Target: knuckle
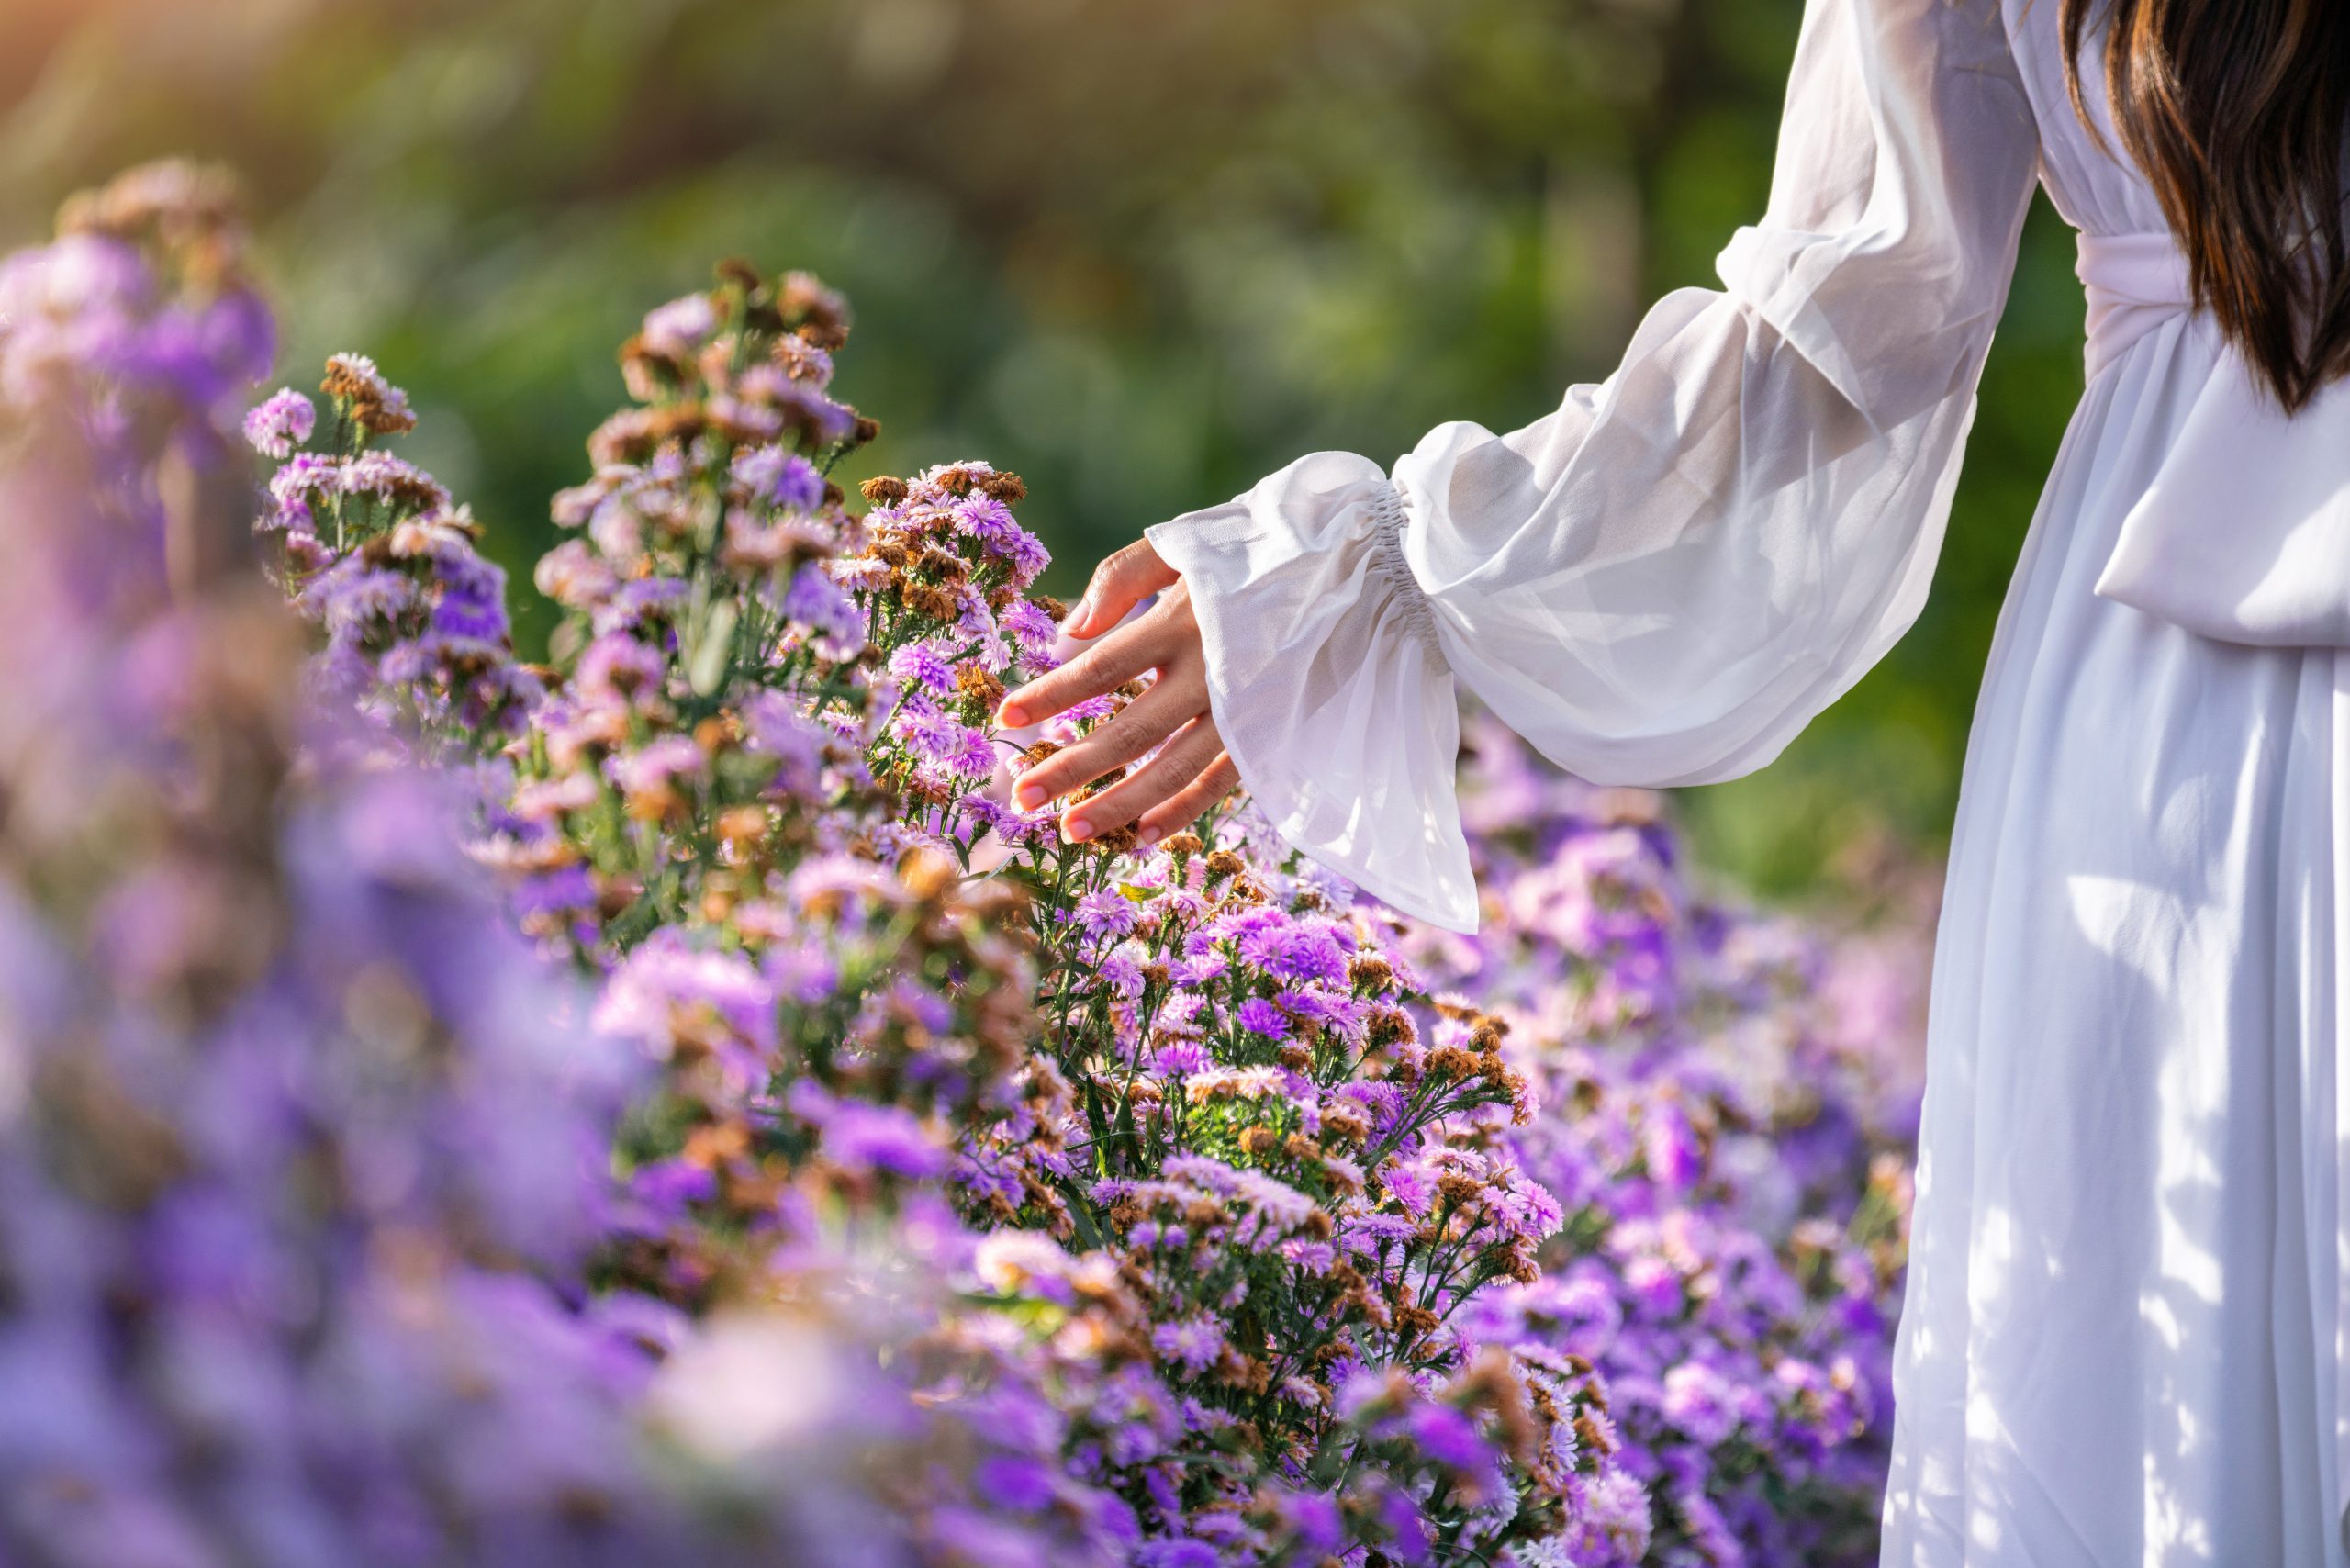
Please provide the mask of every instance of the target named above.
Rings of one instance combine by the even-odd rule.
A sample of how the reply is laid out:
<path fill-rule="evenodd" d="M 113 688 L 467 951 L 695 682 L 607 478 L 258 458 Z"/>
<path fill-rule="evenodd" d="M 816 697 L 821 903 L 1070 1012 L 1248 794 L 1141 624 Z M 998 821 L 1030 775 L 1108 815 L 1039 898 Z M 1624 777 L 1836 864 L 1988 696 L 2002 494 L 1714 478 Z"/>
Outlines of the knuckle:
<path fill-rule="evenodd" d="M 1064 708 L 1106 690 L 1116 682 L 1110 673 L 1113 666 L 1114 646 L 1105 642 L 1094 645 L 1064 665 L 1056 674 L 1063 682 L 1063 689 L 1056 694 Z"/>
<path fill-rule="evenodd" d="M 1168 751 L 1162 753 L 1136 776 L 1148 790 L 1157 795 L 1171 793 L 1186 782 L 1189 773 L 1179 758 Z"/>
<path fill-rule="evenodd" d="M 1200 760 L 1192 747 L 1178 740 L 1163 749 L 1145 771 L 1155 787 L 1169 791 L 1189 784 L 1200 775 Z"/>
<path fill-rule="evenodd" d="M 1113 722 L 1107 729 L 1100 733 L 1105 761 L 1113 766 L 1122 766 L 1132 761 L 1148 748 L 1151 737 L 1143 726 L 1137 723 Z"/>

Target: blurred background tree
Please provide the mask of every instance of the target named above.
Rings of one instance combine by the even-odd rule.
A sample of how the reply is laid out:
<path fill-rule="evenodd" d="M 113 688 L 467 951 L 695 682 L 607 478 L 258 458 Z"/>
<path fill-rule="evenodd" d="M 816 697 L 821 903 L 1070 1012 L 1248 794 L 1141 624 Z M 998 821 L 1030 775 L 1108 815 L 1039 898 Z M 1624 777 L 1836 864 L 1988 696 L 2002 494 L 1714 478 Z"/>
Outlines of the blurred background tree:
<path fill-rule="evenodd" d="M 1713 255 L 1762 205 L 1799 0 L 0 0 L 0 246 L 35 238 L 61 196 L 135 160 L 175 151 L 228 160 L 250 178 L 288 322 L 287 375 L 346 346 L 375 353 L 427 414 L 412 454 L 475 501 L 495 552 L 520 577 L 549 542 L 548 495 L 585 476 L 584 434 L 622 395 L 611 351 L 648 305 L 699 285 L 724 253 L 819 271 L 859 308 L 842 388 L 886 423 L 874 468 L 983 454 L 1032 481 L 1027 516 L 1060 556 L 1048 585 L 1073 591 L 1093 558 L 1163 517 L 1230 496 L 1304 450 L 1337 445 L 1388 458 L 1449 418 L 1508 429 L 1548 412 L 1569 384 L 1604 377 L 1649 301 L 1675 286 L 1713 284 Z M 1946 834 L 1967 722 L 2006 581 L 2082 375 L 2069 236 L 2039 208 L 1990 368 L 1933 600 L 1905 643 L 1769 771 L 1684 797 L 1707 859 L 1766 891 L 1802 891 L 1852 846 L 1892 840 L 1932 853 Z"/>

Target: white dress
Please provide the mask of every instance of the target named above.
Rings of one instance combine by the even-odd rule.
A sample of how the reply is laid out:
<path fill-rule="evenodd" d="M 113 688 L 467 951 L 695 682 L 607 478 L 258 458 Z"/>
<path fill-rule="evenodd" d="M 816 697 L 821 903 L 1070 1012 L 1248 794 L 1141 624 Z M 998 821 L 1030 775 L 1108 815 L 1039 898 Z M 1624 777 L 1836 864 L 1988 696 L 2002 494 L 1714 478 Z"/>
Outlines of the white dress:
<path fill-rule="evenodd" d="M 1969 746 L 1936 959 L 1911 1271 L 1897 1349 L 1895 1440 L 1882 1560 L 1899 1568 L 2122 1568 L 2126 1564 L 2341 1568 L 2350 1429 L 2349 1088 L 2335 1005 L 2350 931 L 2350 386 L 2287 420 L 2185 296 L 2183 267 L 2143 176 L 2082 128 L 2067 100 L 2052 0 L 1811 0 L 1796 64 L 1769 211 L 1722 253 L 1721 289 L 1676 292 L 1649 313 L 1617 372 L 1517 432 L 1443 425 L 1392 469 L 1344 453 L 1309 455 L 1237 498 L 1149 531 L 1197 603 L 1220 727 L 1247 785 L 1293 844 L 1402 909 L 1471 930 L 1478 905 L 1452 800 L 1460 687 L 1563 766 L 1594 780 L 1662 786 L 1718 781 L 1762 766 L 1908 628 L 1928 588 L 1987 348 L 2035 178 L 2079 230 L 2091 306 L 2090 375 L 2005 604 Z"/>

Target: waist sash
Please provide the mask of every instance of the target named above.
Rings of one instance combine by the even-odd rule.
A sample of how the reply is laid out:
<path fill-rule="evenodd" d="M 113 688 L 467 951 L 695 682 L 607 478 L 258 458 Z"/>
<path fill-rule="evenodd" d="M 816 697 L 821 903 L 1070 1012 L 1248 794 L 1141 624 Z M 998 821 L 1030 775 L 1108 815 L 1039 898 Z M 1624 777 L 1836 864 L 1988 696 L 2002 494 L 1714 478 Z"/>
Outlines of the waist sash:
<path fill-rule="evenodd" d="M 2261 645 L 2350 646 L 2350 383 L 2333 382 L 2299 414 L 2288 418 L 2233 347 L 2222 347 L 2204 384 L 2183 393 L 2191 403 L 2150 485 L 2126 515 L 2113 551 L 2095 587 L 2095 592 L 2217 640 Z M 2078 273 L 2088 292 L 2088 376 L 2129 373 L 2120 364 L 2141 339 L 2192 311 L 2186 261 L 2170 234 L 2079 235 Z"/>

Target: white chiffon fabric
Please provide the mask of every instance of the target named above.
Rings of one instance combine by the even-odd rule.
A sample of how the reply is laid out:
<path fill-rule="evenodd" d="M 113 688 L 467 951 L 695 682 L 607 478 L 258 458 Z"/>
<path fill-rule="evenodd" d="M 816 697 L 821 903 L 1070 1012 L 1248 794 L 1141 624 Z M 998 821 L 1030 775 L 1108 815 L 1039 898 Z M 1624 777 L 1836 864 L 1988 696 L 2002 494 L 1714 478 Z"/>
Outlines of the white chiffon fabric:
<path fill-rule="evenodd" d="M 1595 780 L 1670 786 L 1727 778 L 1763 765 L 1909 627 L 1928 588 L 1986 351 L 2035 177 L 2078 230 L 2091 315 L 2087 383 L 2004 607 L 1969 746 L 1936 958 L 1911 1268 L 1896 1355 L 1895 1438 L 1882 1560 L 1899 1568 L 2120 1568 L 2121 1564 L 2350 1568 L 2343 1516 L 2350 1468 L 2350 1087 L 2336 1009 L 2350 927 L 2350 387 L 2288 420 L 2186 297 L 2183 267 L 2144 178 L 2079 124 L 2066 96 L 2053 0 L 1810 0 L 1766 215 L 1723 253 L 1720 290 L 1675 293 L 1649 313 L 1616 374 L 1519 431 L 1442 425 L 1390 470 L 1348 454 L 1309 455 L 1234 500 L 1148 531 L 1198 606 L 1218 724 L 1247 785 L 1293 845 L 1405 911 L 1466 931 L 1479 909 L 1451 796 L 1462 688 L 1561 764 Z"/>

